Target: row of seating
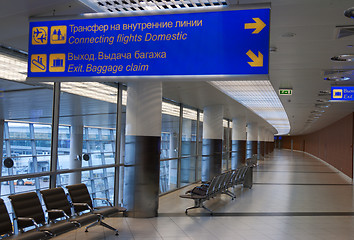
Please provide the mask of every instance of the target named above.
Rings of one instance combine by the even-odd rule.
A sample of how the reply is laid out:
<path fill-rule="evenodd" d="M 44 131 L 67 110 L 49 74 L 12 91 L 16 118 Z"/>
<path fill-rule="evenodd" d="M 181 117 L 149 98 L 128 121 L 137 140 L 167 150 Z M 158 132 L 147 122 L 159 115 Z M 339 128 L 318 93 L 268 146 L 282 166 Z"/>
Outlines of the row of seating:
<path fill-rule="evenodd" d="M 190 199 L 194 200 L 194 206 L 190 207 L 185 210 L 185 213 L 188 214 L 188 210 L 198 208 L 202 208 L 210 212 L 211 215 L 213 215 L 212 211 L 206 207 L 205 207 L 203 203 L 208 200 L 215 197 L 220 194 L 225 194 L 229 196 L 234 200 L 237 196 L 228 189 L 233 188 L 240 184 L 244 184 L 247 174 L 253 166 L 243 166 L 243 167 L 230 171 L 223 173 L 212 178 L 210 182 L 203 184 L 185 192 L 185 194 L 179 196 L 182 198 Z M 252 185 L 246 186 L 250 188 L 253 186 Z"/>
<path fill-rule="evenodd" d="M 95 207 L 85 184 L 79 184 L 65 186 L 69 195 L 67 195 L 62 187 L 50 189 L 40 191 L 48 215 L 46 219 L 41 202 L 36 192 L 30 192 L 12 195 L 8 197 L 10 200 L 14 214 L 14 219 L 16 222 L 20 233 L 14 236 L 13 226 L 3 199 L 0 199 L 0 234 L 5 236 L 1 239 L 31 240 L 36 240 L 47 239 L 88 224 L 85 230 L 87 232 L 89 228 L 98 224 L 114 231 L 118 236 L 118 230 L 103 222 L 103 218 L 119 212 L 125 213 L 126 209 L 122 207 L 114 207 L 107 198 L 96 198 L 92 199 L 104 201 L 109 205 L 105 206 Z M 24 230 L 27 228 L 35 228 L 26 232 Z"/>

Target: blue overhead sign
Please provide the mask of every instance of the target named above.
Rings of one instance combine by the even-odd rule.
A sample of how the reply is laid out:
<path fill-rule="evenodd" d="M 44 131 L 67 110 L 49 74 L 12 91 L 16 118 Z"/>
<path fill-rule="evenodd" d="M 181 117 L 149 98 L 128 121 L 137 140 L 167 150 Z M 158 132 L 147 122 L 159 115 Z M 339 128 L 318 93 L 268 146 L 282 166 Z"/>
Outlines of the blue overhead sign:
<path fill-rule="evenodd" d="M 30 24 L 28 77 L 88 77 L 111 76 L 151 76 L 224 75 L 253 75 L 268 74 L 269 52 L 269 29 L 270 9 L 265 9 L 208 12 L 130 17 L 102 18 L 34 22 Z"/>
<path fill-rule="evenodd" d="M 354 86 L 334 86 L 332 87 L 331 88 L 331 101 L 354 101 Z"/>

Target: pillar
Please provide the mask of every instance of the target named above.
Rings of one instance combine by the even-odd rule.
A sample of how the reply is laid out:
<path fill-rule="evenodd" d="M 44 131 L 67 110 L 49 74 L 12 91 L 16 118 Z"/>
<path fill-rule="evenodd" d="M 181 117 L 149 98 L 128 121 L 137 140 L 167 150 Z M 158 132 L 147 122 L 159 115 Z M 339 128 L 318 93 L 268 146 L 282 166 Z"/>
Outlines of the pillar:
<path fill-rule="evenodd" d="M 82 166 L 82 160 L 78 159 L 77 156 L 82 156 L 83 142 L 83 127 L 82 123 L 76 123 L 74 119 L 74 122 L 71 127 L 70 143 L 70 147 L 69 168 L 72 169 L 80 169 Z M 76 184 L 81 183 L 81 172 L 74 172 L 69 175 L 69 184 Z"/>
<path fill-rule="evenodd" d="M 218 105 L 210 106 L 204 108 L 203 132 L 202 161 L 202 182 L 209 181 L 213 177 L 221 173 L 222 169 L 222 150 L 223 128 L 223 106 Z"/>
<path fill-rule="evenodd" d="M 253 123 L 248 123 L 247 128 L 247 133 L 246 152 L 246 159 L 253 158 L 251 157 L 255 154 L 257 154 L 258 133 L 258 125 L 259 124 L 251 122 Z"/>
<path fill-rule="evenodd" d="M 162 108 L 162 82 L 132 82 L 128 83 L 127 96 L 126 119 L 126 138 L 124 168 L 124 186 L 123 203 L 128 211 L 128 216 L 133 217 L 156 217 L 158 213 L 160 155 Z"/>
<path fill-rule="evenodd" d="M 272 153 L 274 151 L 275 145 L 274 135 L 271 131 L 270 133 L 270 137 L 269 135 L 270 139 L 270 144 L 271 142 L 270 146 L 271 144 L 270 153 Z"/>
<path fill-rule="evenodd" d="M 269 130 L 265 128 L 264 131 L 264 156 L 267 157 L 269 153 L 268 149 L 269 147 Z"/>
<path fill-rule="evenodd" d="M 258 155 L 257 153 L 257 159 L 260 160 L 264 160 L 264 129 L 263 127 L 259 127 L 258 130 L 258 136 L 257 151 Z"/>
<path fill-rule="evenodd" d="M 234 170 L 241 166 L 241 165 L 246 163 L 246 119 L 243 117 L 239 117 L 237 118 L 233 118 L 232 123 L 232 146 L 231 165 L 231 169 Z"/>

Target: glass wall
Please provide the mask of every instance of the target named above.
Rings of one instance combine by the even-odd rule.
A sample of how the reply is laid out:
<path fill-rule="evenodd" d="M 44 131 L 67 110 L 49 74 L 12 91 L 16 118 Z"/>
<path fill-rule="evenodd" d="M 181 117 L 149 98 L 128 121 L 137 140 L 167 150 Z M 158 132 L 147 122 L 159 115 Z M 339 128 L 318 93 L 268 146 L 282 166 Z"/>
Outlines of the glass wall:
<path fill-rule="evenodd" d="M 232 131 L 231 127 L 232 125 L 230 121 L 226 119 L 224 119 L 223 122 L 223 139 L 222 158 L 222 171 L 227 171 L 231 169 L 231 152 L 232 142 L 231 138 L 232 134 L 231 130 Z"/>
<path fill-rule="evenodd" d="M 82 183 L 86 184 L 92 197 L 107 198 L 114 202 L 115 170 L 119 166 L 115 164 L 115 148 L 116 136 L 117 96 L 118 92 L 116 84 L 109 84 L 86 82 L 74 82 L 72 83 L 61 83 L 60 110 L 59 124 L 60 122 L 59 135 L 58 170 L 61 174 L 57 177 L 56 186 L 65 186 L 71 184 Z M 66 129 L 64 125 L 71 125 Z M 84 159 L 85 155 L 89 159 Z M 65 146 L 62 145 L 65 141 Z"/>
<path fill-rule="evenodd" d="M 2 166 L 0 180 L 1 197 L 5 197 L 11 194 L 49 188 L 54 178 L 55 186 L 65 187 L 67 185 L 81 182 L 86 184 L 92 197 L 107 198 L 120 204 L 123 202 L 124 172 L 125 126 L 126 91 L 123 91 L 123 96 L 121 112 L 120 144 L 119 157 L 116 157 L 117 91 L 117 86 L 94 83 L 88 84 L 61 83 L 58 137 L 58 157 L 56 166 L 51 166 L 51 143 L 52 139 L 51 114 L 52 89 L 46 96 L 48 112 L 44 113 L 35 110 L 35 118 L 20 120 L 5 120 L 3 130 L 4 134 L 3 147 L 3 159 L 10 156 L 14 161 L 14 167 L 8 168 Z M 203 114 L 200 110 L 191 108 L 175 102 L 164 100 L 162 106 L 161 150 L 160 159 L 160 193 L 165 193 L 201 180 L 201 164 L 203 129 Z M 223 158 L 223 170 L 230 169 L 230 159 L 227 153 L 231 145 L 225 144 L 222 152 L 226 153 Z M 229 141 L 231 135 L 227 133 L 231 129 L 225 126 L 224 142 Z M 101 88 L 101 92 L 94 92 L 96 88 Z M 88 156 L 88 160 L 83 158 L 84 154 Z M 48 85 L 49 90 L 52 85 Z"/>
<path fill-rule="evenodd" d="M 183 109 L 182 128 L 181 151 L 181 170 L 180 174 L 181 182 L 181 186 L 184 186 L 188 184 L 192 183 L 196 181 L 196 167 L 197 151 L 196 147 L 197 139 L 197 112 L 196 110 L 184 107 Z"/>
<path fill-rule="evenodd" d="M 178 163 L 179 149 L 179 141 L 180 111 L 180 106 L 172 103 L 163 102 L 162 107 L 162 127 L 161 134 L 160 173 L 160 192 L 163 193 L 177 188 Z"/>

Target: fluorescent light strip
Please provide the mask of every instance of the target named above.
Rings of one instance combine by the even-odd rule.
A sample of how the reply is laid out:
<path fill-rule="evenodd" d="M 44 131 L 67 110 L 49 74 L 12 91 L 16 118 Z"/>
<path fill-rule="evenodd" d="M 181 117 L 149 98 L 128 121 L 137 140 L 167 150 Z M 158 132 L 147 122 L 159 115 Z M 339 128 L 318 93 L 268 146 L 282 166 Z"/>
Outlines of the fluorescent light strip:
<path fill-rule="evenodd" d="M 183 108 L 183 118 L 194 120 L 197 120 L 197 111 L 195 110 L 190 109 L 186 108 Z"/>
<path fill-rule="evenodd" d="M 289 133 L 290 129 L 290 124 L 286 113 L 283 107 L 277 94 L 269 81 L 212 81 L 211 84 L 220 90 L 245 106 L 250 109 L 258 115 L 264 119 L 277 129 L 279 135 L 283 135 Z"/>
<path fill-rule="evenodd" d="M 26 80 L 27 70 L 27 64 L 26 60 L 12 56 L 9 54 L 7 54 L 2 51 L 0 51 L 0 78 L 8 80 L 11 80 L 23 82 Z"/>
<path fill-rule="evenodd" d="M 210 6 L 221 5 L 226 5 L 226 1 L 216 0 L 164 0 L 158 1 L 154 0 L 134 1 L 127 1 L 107 0 L 103 1 L 97 0 L 79 0 L 89 6 L 98 12 L 108 12 L 108 13 L 132 11 L 156 10 L 163 9 L 184 8 L 196 7 L 200 8 L 200 7 L 204 8 Z"/>
<path fill-rule="evenodd" d="M 223 127 L 226 128 L 228 127 L 228 121 L 224 119 L 223 120 Z"/>
<path fill-rule="evenodd" d="M 162 114 L 165 114 L 173 116 L 179 117 L 180 113 L 180 107 L 176 105 L 170 103 L 164 102 L 162 102 Z"/>

